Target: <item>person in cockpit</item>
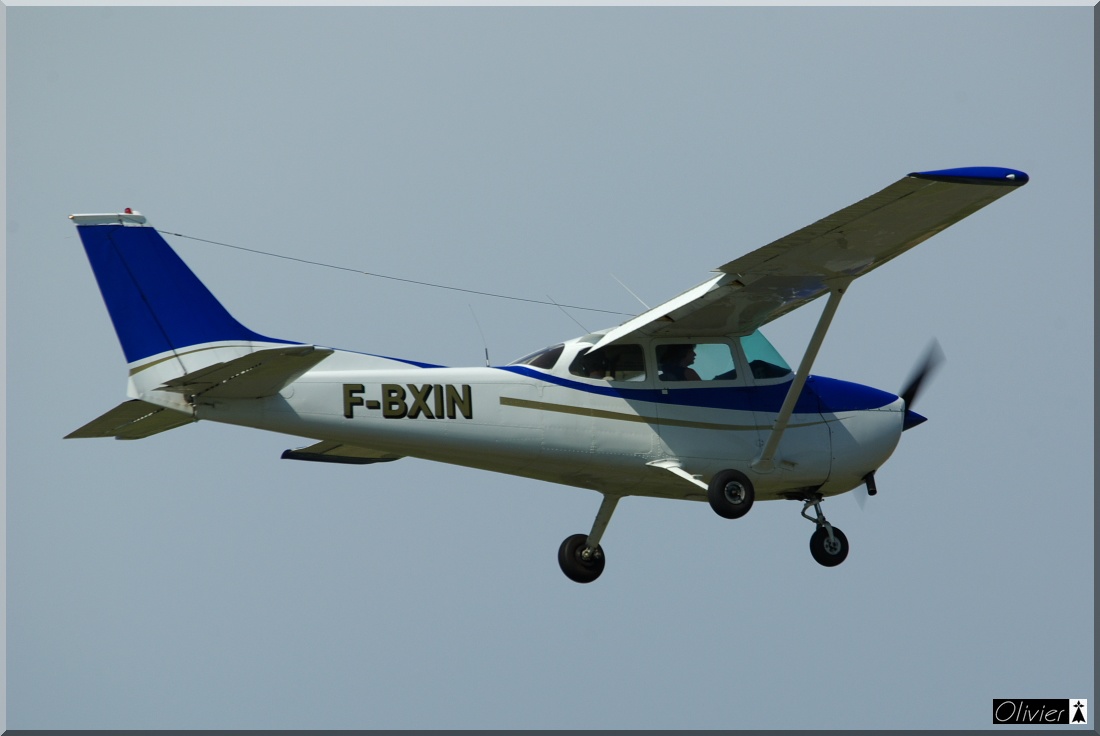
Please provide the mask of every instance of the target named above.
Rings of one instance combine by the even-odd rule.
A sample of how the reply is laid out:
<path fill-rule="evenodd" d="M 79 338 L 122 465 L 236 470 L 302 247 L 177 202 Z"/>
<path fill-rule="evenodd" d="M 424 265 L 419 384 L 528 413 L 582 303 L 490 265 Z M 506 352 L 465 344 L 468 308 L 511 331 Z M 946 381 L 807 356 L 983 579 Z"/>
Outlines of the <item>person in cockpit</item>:
<path fill-rule="evenodd" d="M 660 379 L 664 381 L 697 381 L 701 380 L 699 375 L 691 366 L 696 359 L 695 344 L 670 344 L 658 346 L 657 353 L 660 375 Z"/>

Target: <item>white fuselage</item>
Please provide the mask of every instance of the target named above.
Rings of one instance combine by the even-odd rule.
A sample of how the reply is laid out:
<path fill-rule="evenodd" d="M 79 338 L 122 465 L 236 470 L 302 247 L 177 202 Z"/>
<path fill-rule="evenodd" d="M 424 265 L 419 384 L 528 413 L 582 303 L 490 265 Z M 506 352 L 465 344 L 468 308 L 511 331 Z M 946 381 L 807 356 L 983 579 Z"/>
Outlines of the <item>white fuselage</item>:
<path fill-rule="evenodd" d="M 758 500 L 792 497 L 811 489 L 826 497 L 855 488 L 893 452 L 902 431 L 904 404 L 897 397 L 872 408 L 829 408 L 827 398 L 809 401 L 813 410 L 798 407 L 782 439 L 772 468 L 766 472 L 751 467 L 771 428 L 790 378 L 753 381 L 750 374 L 711 386 L 662 383 L 652 376 L 623 381 L 578 376 L 567 371 L 571 358 L 593 343 L 583 338 L 566 343 L 561 357 L 550 370 L 523 365 L 477 368 L 435 367 L 338 350 L 275 395 L 256 399 L 205 399 L 200 395 L 190 398 L 155 390 L 172 361 L 152 359 L 132 368 L 131 396 L 193 413 L 198 418 L 363 447 L 397 456 L 410 456 L 587 488 L 618 496 L 641 495 L 706 501 L 706 490 L 660 465 L 672 463 L 704 483 L 725 467 L 739 469 L 753 479 Z M 219 357 L 230 357 L 256 346 L 219 346 Z"/>

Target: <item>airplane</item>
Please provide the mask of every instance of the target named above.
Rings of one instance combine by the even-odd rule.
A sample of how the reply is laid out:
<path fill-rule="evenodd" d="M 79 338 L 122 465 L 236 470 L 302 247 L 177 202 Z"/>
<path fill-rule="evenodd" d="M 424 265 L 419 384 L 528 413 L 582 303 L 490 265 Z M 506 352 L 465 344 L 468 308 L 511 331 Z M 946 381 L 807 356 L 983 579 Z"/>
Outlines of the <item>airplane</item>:
<path fill-rule="evenodd" d="M 857 489 L 876 494 L 875 473 L 893 453 L 903 432 L 926 420 L 912 408 L 922 382 L 936 364 L 931 354 L 900 394 L 809 373 L 842 298 L 853 281 L 1029 181 L 1023 171 L 996 167 L 970 167 L 911 173 L 867 198 L 717 268 L 708 280 L 617 326 L 550 345 L 503 366 L 453 367 L 267 337 L 237 322 L 140 212 L 72 215 L 129 367 L 128 400 L 66 436 L 140 439 L 203 419 L 307 438 L 313 443 L 281 453 L 284 460 L 365 465 L 415 457 L 594 490 L 603 496 L 590 531 L 568 536 L 558 549 L 558 563 L 569 580 L 588 584 L 600 576 L 607 560 L 600 542 L 619 500 L 630 495 L 707 502 L 721 518 L 739 519 L 758 501 L 795 500 L 814 527 L 809 544 L 813 560 L 829 568 L 845 561 L 849 540 L 823 515 L 823 499 Z M 758 328 L 823 296 L 827 301 L 795 372 Z"/>

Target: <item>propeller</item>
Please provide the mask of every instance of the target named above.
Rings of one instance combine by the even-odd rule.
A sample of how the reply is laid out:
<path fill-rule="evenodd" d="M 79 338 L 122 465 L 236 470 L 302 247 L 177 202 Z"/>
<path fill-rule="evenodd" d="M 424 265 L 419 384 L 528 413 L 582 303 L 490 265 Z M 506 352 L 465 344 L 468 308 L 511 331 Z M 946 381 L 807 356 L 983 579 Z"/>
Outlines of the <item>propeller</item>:
<path fill-rule="evenodd" d="M 899 395 L 905 401 L 905 417 L 903 427 L 903 432 L 924 422 L 926 418 L 914 412 L 912 408 L 926 381 L 939 367 L 945 360 L 945 356 L 937 340 L 933 339 L 925 352 L 923 357 L 914 368 Z M 857 489 L 855 494 L 858 505 L 863 509 L 868 497 L 877 493 L 874 476 L 874 470 L 864 478 L 864 486 Z"/>
<path fill-rule="evenodd" d="M 925 380 L 944 362 L 945 356 L 937 340 L 933 339 L 926 351 L 922 360 L 912 372 L 905 386 L 898 395 L 905 401 L 907 410 L 912 408 Z"/>

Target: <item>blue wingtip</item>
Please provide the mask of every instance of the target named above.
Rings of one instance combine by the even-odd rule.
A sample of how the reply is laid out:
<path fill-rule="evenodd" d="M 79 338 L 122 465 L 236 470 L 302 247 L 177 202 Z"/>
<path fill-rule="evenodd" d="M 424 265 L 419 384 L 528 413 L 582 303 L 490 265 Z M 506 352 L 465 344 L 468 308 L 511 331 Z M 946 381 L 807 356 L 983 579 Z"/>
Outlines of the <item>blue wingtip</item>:
<path fill-rule="evenodd" d="M 973 184 L 1013 186 L 1021 186 L 1029 182 L 1029 177 L 1024 171 L 1000 167 L 966 167 L 923 172 L 913 172 L 908 176 L 936 181 Z"/>

